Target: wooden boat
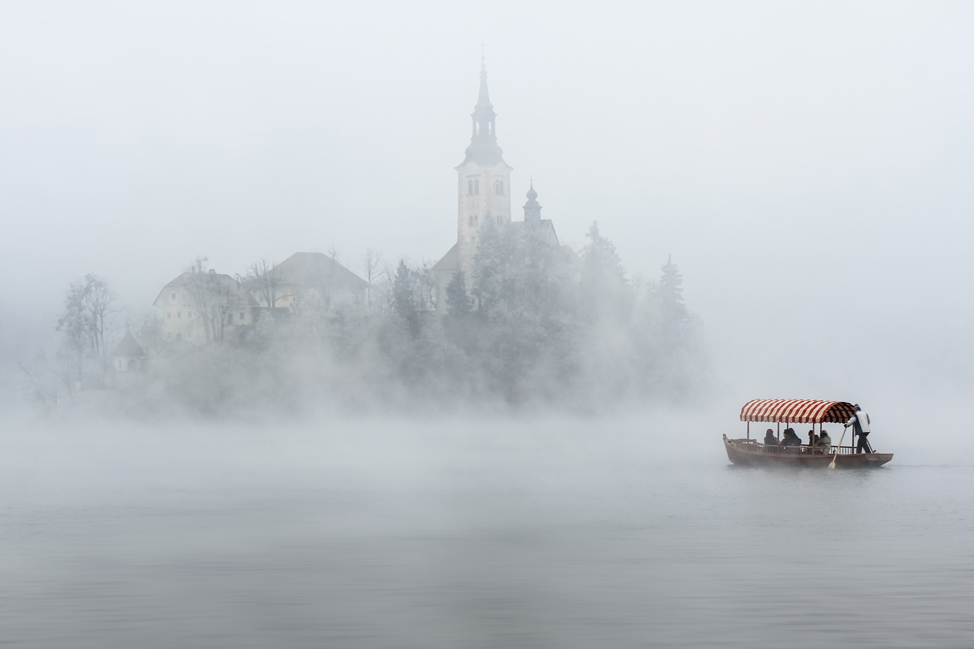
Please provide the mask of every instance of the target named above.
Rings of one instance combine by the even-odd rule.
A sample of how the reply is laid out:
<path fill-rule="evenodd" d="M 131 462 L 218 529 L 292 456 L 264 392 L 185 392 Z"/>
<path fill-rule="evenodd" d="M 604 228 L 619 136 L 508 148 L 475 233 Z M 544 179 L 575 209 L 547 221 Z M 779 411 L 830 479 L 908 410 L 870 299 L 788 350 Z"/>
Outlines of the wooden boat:
<path fill-rule="evenodd" d="M 832 446 L 827 455 L 821 447 L 810 447 L 806 444 L 792 446 L 766 445 L 750 437 L 750 422 L 776 423 L 778 427 L 777 439 L 780 439 L 781 424 L 811 424 L 813 432 L 817 423 L 821 433 L 823 423 L 845 424 L 856 414 L 855 406 L 848 402 L 783 399 L 761 399 L 748 402 L 742 409 L 740 419 L 747 422 L 747 438 L 730 439 L 724 433 L 723 440 L 729 460 L 736 465 L 777 466 L 828 467 L 834 459 L 836 468 L 879 467 L 892 460 L 893 453 L 856 453 L 852 439 L 849 446 Z"/>

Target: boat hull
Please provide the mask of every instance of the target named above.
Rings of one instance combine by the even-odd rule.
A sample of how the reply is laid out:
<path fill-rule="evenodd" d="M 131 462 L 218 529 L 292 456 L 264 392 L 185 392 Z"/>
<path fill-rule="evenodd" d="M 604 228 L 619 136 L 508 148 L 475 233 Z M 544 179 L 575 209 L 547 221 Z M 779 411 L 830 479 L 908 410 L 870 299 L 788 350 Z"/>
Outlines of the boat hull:
<path fill-rule="evenodd" d="M 723 440 L 729 460 L 736 465 L 759 466 L 828 467 L 835 457 L 836 468 L 868 468 L 881 466 L 892 460 L 893 453 L 854 453 L 834 455 L 816 454 L 809 453 L 807 447 L 792 447 L 786 448 L 766 447 L 751 440 L 729 440 L 725 434 Z"/>

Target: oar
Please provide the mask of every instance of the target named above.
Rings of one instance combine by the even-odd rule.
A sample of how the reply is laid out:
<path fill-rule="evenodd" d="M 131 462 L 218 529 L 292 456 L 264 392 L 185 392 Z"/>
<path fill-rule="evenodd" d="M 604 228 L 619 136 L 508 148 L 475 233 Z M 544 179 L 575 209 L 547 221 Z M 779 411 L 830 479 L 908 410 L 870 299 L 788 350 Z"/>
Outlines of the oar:
<path fill-rule="evenodd" d="M 842 436 L 840 438 L 840 444 L 836 449 L 834 457 L 829 466 L 832 469 L 834 469 L 836 460 L 843 441 L 844 441 L 844 436 L 848 428 L 848 427 L 844 428 Z"/>

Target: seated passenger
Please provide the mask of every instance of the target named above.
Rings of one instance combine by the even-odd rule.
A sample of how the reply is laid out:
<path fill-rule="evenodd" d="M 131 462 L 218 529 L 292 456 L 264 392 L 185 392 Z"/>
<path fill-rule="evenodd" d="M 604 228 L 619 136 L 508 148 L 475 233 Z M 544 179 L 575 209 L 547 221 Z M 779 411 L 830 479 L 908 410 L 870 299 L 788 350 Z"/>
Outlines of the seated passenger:
<path fill-rule="evenodd" d="M 831 451 L 831 439 L 827 432 L 823 429 L 819 438 L 818 444 L 818 448 L 821 449 L 824 454 L 828 455 Z"/>
<path fill-rule="evenodd" d="M 808 440 L 809 438 L 808 444 L 809 448 L 814 448 L 816 439 L 816 437 L 813 430 L 808 431 Z"/>
<path fill-rule="evenodd" d="M 763 444 L 770 446 L 774 446 L 778 443 L 776 438 L 772 429 L 768 428 L 764 440 Z"/>
<path fill-rule="evenodd" d="M 784 433 L 781 443 L 782 446 L 801 446 L 802 442 L 795 432 L 793 428 L 787 428 Z"/>

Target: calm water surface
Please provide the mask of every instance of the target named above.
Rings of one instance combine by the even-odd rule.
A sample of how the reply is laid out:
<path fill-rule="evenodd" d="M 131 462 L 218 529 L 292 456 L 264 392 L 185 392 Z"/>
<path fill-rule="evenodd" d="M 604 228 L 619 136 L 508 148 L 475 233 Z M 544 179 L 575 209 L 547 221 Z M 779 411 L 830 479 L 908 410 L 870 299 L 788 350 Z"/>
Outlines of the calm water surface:
<path fill-rule="evenodd" d="M 727 465 L 718 441 L 693 453 L 664 452 L 638 435 L 555 438 L 550 429 L 529 440 L 517 429 L 498 439 L 476 431 L 445 442 L 447 432 L 395 439 L 367 432 L 350 440 L 297 434 L 274 439 L 257 432 L 233 443 L 229 433 L 189 436 L 139 433 L 132 438 L 48 434 L 11 447 L 5 460 L 0 523 L 0 645 L 29 647 L 970 647 L 974 638 L 974 466 L 961 463 L 926 464 L 899 457 L 885 469 L 861 472 L 741 470 Z"/>

